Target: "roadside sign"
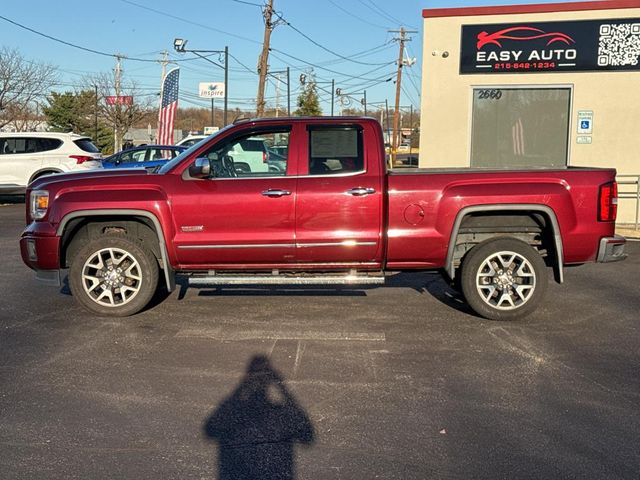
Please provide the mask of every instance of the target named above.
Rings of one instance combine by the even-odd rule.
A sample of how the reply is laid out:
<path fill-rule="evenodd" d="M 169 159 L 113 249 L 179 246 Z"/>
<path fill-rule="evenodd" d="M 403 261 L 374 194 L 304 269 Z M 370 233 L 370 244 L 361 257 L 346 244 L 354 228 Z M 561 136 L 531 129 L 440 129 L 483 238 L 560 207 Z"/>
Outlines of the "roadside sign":
<path fill-rule="evenodd" d="M 105 101 L 107 105 L 132 105 L 133 103 L 133 96 L 106 96 Z"/>
<path fill-rule="evenodd" d="M 223 98 L 225 95 L 225 84 L 222 82 L 200 82 L 199 85 L 199 98 Z"/>
<path fill-rule="evenodd" d="M 219 127 L 211 126 L 205 126 L 203 131 L 204 135 L 210 135 L 220 130 L 220 128 Z"/>

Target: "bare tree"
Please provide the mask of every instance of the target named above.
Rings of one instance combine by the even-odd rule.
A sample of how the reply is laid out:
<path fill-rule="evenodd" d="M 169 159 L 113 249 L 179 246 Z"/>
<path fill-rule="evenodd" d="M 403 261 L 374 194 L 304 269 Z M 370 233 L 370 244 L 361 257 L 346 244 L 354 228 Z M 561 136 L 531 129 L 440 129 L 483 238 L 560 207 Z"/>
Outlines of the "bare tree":
<path fill-rule="evenodd" d="M 97 88 L 98 94 L 98 114 L 102 120 L 110 125 L 114 132 L 114 153 L 122 149 L 122 143 L 125 133 L 148 114 L 157 98 L 157 93 L 144 93 L 134 81 L 129 81 L 119 78 L 119 74 L 115 70 L 111 72 L 105 72 L 84 78 L 85 89 L 90 90 Z M 107 103 L 107 98 L 112 96 L 127 97 L 133 97 L 133 101 L 129 103 L 122 101 L 116 101 L 112 104 Z"/>
<path fill-rule="evenodd" d="M 48 64 L 26 60 L 17 50 L 2 46 L 0 50 L 0 128 L 13 122 L 15 128 L 20 129 L 28 128 L 33 122 L 27 120 L 33 117 L 33 113 L 36 109 L 35 103 L 39 97 L 44 97 L 51 89 L 57 79 L 56 67 Z"/>

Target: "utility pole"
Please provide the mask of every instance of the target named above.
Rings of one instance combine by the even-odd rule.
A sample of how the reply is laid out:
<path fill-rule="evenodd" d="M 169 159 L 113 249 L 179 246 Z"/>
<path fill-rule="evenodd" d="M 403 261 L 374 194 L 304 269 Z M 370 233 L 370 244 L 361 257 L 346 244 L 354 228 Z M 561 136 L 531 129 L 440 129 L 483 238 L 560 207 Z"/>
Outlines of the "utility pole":
<path fill-rule="evenodd" d="M 279 111 L 280 91 L 280 74 L 279 72 L 276 76 L 276 83 L 275 88 L 276 92 L 275 107 L 275 117 L 278 118 L 279 116 Z"/>
<path fill-rule="evenodd" d="M 162 53 L 162 57 L 159 62 L 161 66 L 161 75 L 160 90 L 159 103 L 160 101 L 158 108 L 160 112 L 161 107 L 162 97 L 162 92 L 164 80 L 165 79 L 167 66 L 169 62 L 168 57 L 168 53 L 165 49 Z M 159 134 L 159 126 L 160 128 L 159 121 L 156 130 L 156 138 Z"/>
<path fill-rule="evenodd" d="M 114 126 L 114 154 L 120 151 L 122 147 L 122 141 L 120 129 L 121 106 L 120 102 L 121 84 L 121 78 L 122 74 L 121 61 L 122 57 L 119 55 L 116 56 L 116 66 L 114 70 L 114 78 L 116 98 L 115 106 L 116 112 Z"/>
<path fill-rule="evenodd" d="M 290 81 L 290 67 L 286 67 L 287 81 L 287 116 L 291 116 L 291 106 L 290 102 L 291 100 Z"/>
<path fill-rule="evenodd" d="M 227 126 L 228 102 L 228 98 L 229 84 L 228 80 L 229 68 L 229 55 L 228 46 L 225 46 L 224 51 L 224 76 L 225 88 L 224 103 L 223 126 Z"/>
<path fill-rule="evenodd" d="M 389 33 L 399 33 L 399 38 L 394 39 L 399 41 L 399 48 L 398 65 L 396 83 L 396 90 L 393 132 L 391 155 L 391 165 L 395 164 L 396 160 L 396 155 L 399 142 L 400 101 L 402 70 L 404 63 L 404 50 L 405 42 L 412 39 L 406 37 L 406 33 L 418 33 L 414 30 L 406 30 L 402 27 L 398 30 L 390 30 Z"/>
<path fill-rule="evenodd" d="M 166 70 L 167 66 L 169 63 L 168 57 L 168 53 L 165 49 L 162 53 L 162 59 L 158 62 L 160 63 L 162 68 L 161 73 L 161 87 L 162 89 L 162 84 L 166 75 Z"/>
<path fill-rule="evenodd" d="M 98 88 L 97 84 L 94 85 L 95 93 L 95 104 L 94 121 L 94 125 L 95 133 L 94 142 L 97 143 L 98 141 L 98 105 L 99 107 L 98 100 Z"/>
<path fill-rule="evenodd" d="M 262 117 L 264 114 L 265 103 L 264 98 L 265 87 L 268 70 L 268 60 L 270 45 L 270 36 L 275 26 L 272 22 L 273 8 L 273 0 L 268 0 L 263 11 L 264 23 L 265 24 L 263 46 L 262 52 L 259 58 L 258 70 L 259 76 L 259 84 L 256 105 L 257 103 L 257 117 Z"/>

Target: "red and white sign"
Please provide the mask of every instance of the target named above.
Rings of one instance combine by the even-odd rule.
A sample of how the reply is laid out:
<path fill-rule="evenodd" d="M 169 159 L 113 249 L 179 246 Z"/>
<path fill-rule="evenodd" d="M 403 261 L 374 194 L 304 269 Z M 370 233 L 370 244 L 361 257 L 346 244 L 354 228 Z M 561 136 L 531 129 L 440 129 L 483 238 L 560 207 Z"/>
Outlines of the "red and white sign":
<path fill-rule="evenodd" d="M 132 105 L 133 103 L 133 96 L 106 96 L 105 101 L 107 105 Z"/>

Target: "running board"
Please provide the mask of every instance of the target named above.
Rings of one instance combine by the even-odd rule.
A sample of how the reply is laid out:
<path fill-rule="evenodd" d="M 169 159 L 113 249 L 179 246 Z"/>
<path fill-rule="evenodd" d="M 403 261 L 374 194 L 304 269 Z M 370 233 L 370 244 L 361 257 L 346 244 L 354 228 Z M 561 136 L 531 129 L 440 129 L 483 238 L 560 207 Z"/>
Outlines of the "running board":
<path fill-rule="evenodd" d="M 188 276 L 188 284 L 192 286 L 229 285 L 381 285 L 385 283 L 385 277 L 381 275 L 329 275 L 307 276 L 285 275 L 243 275 L 221 274 L 222 275 L 200 276 Z"/>

